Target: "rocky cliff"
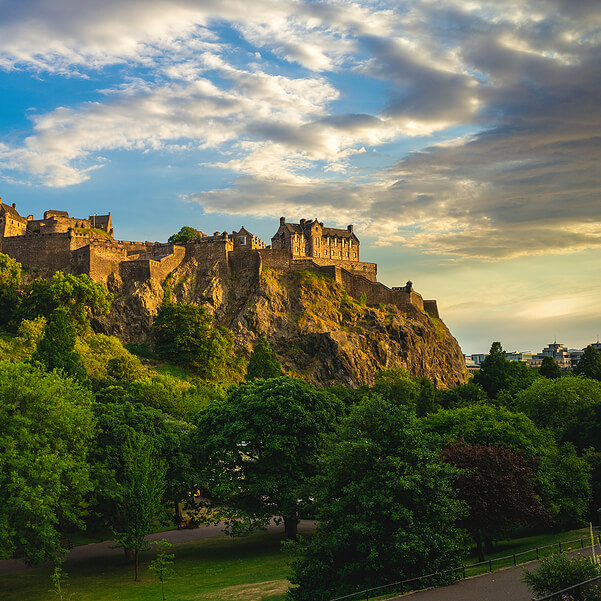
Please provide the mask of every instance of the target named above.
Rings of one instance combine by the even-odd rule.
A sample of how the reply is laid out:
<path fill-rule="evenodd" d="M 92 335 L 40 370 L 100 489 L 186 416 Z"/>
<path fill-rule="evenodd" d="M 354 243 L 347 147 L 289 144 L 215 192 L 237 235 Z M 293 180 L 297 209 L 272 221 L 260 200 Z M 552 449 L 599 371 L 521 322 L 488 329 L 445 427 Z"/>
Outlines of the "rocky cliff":
<path fill-rule="evenodd" d="M 165 286 L 170 287 L 174 301 L 202 305 L 214 315 L 215 322 L 232 330 L 239 351 L 248 356 L 260 335 L 267 337 L 288 373 L 299 375 L 316 384 L 327 385 L 339 383 L 352 387 L 371 382 L 378 369 L 406 368 L 412 376 L 427 376 L 440 387 L 446 388 L 464 382 L 467 376 L 460 347 L 441 320 L 433 318 L 411 306 L 402 310 L 392 305 L 366 306 L 346 294 L 343 288 L 326 276 L 305 271 L 281 272 L 251 264 L 242 269 L 225 272 L 216 264 L 213 270 L 199 270 L 193 259 L 183 263 L 171 274 L 163 286 L 157 281 L 123 283 L 116 280 L 108 283 L 115 295 L 112 313 L 95 321 L 95 329 L 117 336 L 126 342 L 150 342 L 152 319 L 163 299 Z"/>

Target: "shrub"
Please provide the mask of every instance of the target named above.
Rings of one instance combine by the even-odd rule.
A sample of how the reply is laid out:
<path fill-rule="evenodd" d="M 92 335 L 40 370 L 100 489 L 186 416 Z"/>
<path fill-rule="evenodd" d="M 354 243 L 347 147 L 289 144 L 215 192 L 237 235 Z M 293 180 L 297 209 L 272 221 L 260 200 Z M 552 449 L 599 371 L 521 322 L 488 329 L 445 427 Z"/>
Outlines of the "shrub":
<path fill-rule="evenodd" d="M 597 564 L 593 563 L 590 559 L 579 554 L 571 559 L 567 554 L 561 553 L 542 559 L 538 567 L 532 571 L 524 570 L 523 579 L 532 593 L 538 597 L 545 596 L 601 575 L 601 567 Z M 573 597 L 585 601 L 591 601 L 598 600 L 600 591 L 598 586 L 583 592 L 582 596 Z"/>

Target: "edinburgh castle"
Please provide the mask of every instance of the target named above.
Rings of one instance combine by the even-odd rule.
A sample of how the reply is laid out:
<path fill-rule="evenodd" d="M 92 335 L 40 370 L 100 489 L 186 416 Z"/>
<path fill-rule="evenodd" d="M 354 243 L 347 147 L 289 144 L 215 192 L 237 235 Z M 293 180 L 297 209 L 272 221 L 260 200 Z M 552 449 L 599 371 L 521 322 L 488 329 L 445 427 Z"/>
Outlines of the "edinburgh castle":
<path fill-rule="evenodd" d="M 19 261 L 24 267 L 44 273 L 59 271 L 87 275 L 115 290 L 127 282 L 154 279 L 162 283 L 173 270 L 184 262 L 194 260 L 198 269 L 224 277 L 239 269 L 251 269 L 260 273 L 263 268 L 285 271 L 306 270 L 325 274 L 341 284 L 350 296 L 372 304 L 391 304 L 403 308 L 425 311 L 432 317 L 439 317 L 435 300 L 424 301 L 408 281 L 405 286 L 389 288 L 377 281 L 377 264 L 360 261 L 360 242 L 350 225 L 345 229 L 326 227 L 316 219 L 289 224 L 283 216 L 269 246 L 244 228 L 232 233 L 217 232 L 212 235 L 199 234 L 197 239 L 180 243 L 130 242 L 114 240 L 111 214 L 90 216 L 84 219 L 70 217 L 66 211 L 47 210 L 42 219 L 21 216 L 15 205 L 7 205 L 0 200 L 0 251 Z"/>

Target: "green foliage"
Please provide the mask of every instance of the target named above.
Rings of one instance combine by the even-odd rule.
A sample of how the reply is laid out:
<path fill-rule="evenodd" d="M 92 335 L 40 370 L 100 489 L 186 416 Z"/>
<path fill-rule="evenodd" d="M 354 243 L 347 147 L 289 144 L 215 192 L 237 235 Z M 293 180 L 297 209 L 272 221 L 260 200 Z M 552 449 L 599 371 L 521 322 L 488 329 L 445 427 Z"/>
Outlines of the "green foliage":
<path fill-rule="evenodd" d="M 574 558 L 570 558 L 564 552 L 541 559 L 538 567 L 534 571 L 524 570 L 523 580 L 527 585 L 532 594 L 538 597 L 546 596 L 595 577 L 601 575 L 601 566 L 593 563 L 590 559 L 579 554 Z M 582 597 L 576 592 L 574 598 L 580 601 L 597 601 L 601 595 L 601 588 L 598 584 L 584 591 Z"/>
<path fill-rule="evenodd" d="M 366 295 L 364 291 L 363 293 L 361 293 L 359 300 L 359 304 L 363 306 L 365 306 L 367 301 Z"/>
<path fill-rule="evenodd" d="M 25 287 L 23 300 L 21 306 L 21 314 L 23 318 L 32 319 L 38 316 L 48 317 L 57 307 L 65 310 L 80 334 L 86 333 L 89 328 L 89 319 L 93 311 L 108 313 L 113 297 L 101 283 L 95 282 L 86 275 L 73 275 L 56 272 L 50 280 L 38 278 Z"/>
<path fill-rule="evenodd" d="M 92 381 L 95 388 L 112 384 L 122 379 L 125 384 L 144 377 L 146 373 L 139 359 L 128 352 L 117 338 L 100 334 L 95 334 L 84 339 L 79 337 L 76 342 L 75 349 L 79 354 L 88 378 Z M 113 380 L 107 384 L 105 379 Z"/>
<path fill-rule="evenodd" d="M 585 513 L 586 503 L 590 496 L 590 481 L 587 467 L 584 461 L 576 456 L 573 449 L 565 448 L 559 449 L 550 432 L 539 428 L 524 413 L 515 413 L 503 408 L 485 405 L 438 411 L 421 420 L 421 426 L 425 432 L 437 433 L 443 441 L 452 442 L 462 441 L 469 444 L 491 445 L 500 444 L 514 451 L 523 451 L 525 459 L 539 458 L 540 462 L 536 472 L 538 490 L 545 503 L 550 509 L 556 524 L 562 525 L 580 523 Z M 556 382 L 542 378 L 536 382 Z"/>
<path fill-rule="evenodd" d="M 254 347 L 247 366 L 246 380 L 251 381 L 257 379 L 266 379 L 278 377 L 282 375 L 282 367 L 273 349 L 265 337 L 261 337 Z"/>
<path fill-rule="evenodd" d="M 59 601 L 63 601 L 66 597 L 66 584 L 65 582 L 68 576 L 66 572 L 59 566 L 55 566 L 54 571 L 51 575 L 51 579 L 53 587 L 52 592 L 58 597 Z"/>
<path fill-rule="evenodd" d="M 451 389 L 441 391 L 441 406 L 446 409 L 458 408 L 458 407 L 478 405 L 488 402 L 488 398 L 481 386 L 471 381 Z"/>
<path fill-rule="evenodd" d="M 541 427 L 550 429 L 558 439 L 562 438 L 573 422 L 578 419 L 581 411 L 601 403 L 601 383 L 587 378 L 566 376 L 552 380 L 544 378 L 537 379 L 529 388 L 520 392 L 515 399 L 515 409 L 524 413 L 536 424 Z"/>
<path fill-rule="evenodd" d="M 375 381 L 371 391 L 396 404 L 405 406 L 409 408 L 415 409 L 417 399 L 419 395 L 421 388 L 418 382 L 411 377 L 406 370 L 400 369 L 379 370 L 375 375 Z"/>
<path fill-rule="evenodd" d="M 201 239 L 203 234 L 198 230 L 189 226 L 183 226 L 177 234 L 171 235 L 168 239 L 168 243 L 181 243 Z"/>
<path fill-rule="evenodd" d="M 164 588 L 164 584 L 168 576 L 173 573 L 172 567 L 175 554 L 166 552 L 172 548 L 172 544 L 167 539 L 163 539 L 154 543 L 158 550 L 156 558 L 150 563 L 149 568 L 150 572 L 161 582 L 162 592 L 162 597 L 163 601 L 166 600 Z"/>
<path fill-rule="evenodd" d="M 421 378 L 419 381 L 421 385 L 420 391 L 416 400 L 416 414 L 418 418 L 434 412 L 439 408 L 439 397 L 436 389 L 433 383 L 427 378 Z"/>
<path fill-rule="evenodd" d="M 542 360 L 541 365 L 539 368 L 539 374 L 544 377 L 550 379 L 556 379 L 562 376 L 561 370 L 554 359 L 549 356 L 544 356 Z"/>
<path fill-rule="evenodd" d="M 417 427 L 414 415 L 395 403 L 375 395 L 363 399 L 343 422 L 340 431 L 322 458 L 322 466 L 316 487 L 320 509 L 317 528 L 311 543 L 300 551 L 301 555 L 293 565 L 292 582 L 299 586 L 289 591 L 289 599 L 296 601 L 323 601 L 358 590 L 446 569 L 458 565 L 461 560 L 462 536 L 455 523 L 464 513 L 464 505 L 454 498 L 453 481 L 457 472 L 450 466 L 442 463 L 430 437 L 423 435 Z"/>
<path fill-rule="evenodd" d="M 166 497 L 175 501 L 185 497 L 192 484 L 188 466 L 189 455 L 186 449 L 186 438 L 191 427 L 189 424 L 171 419 L 158 410 L 129 402 L 127 391 L 119 386 L 102 390 L 98 396 L 103 398 L 94 405 L 98 424 L 95 440 L 90 453 L 91 465 L 95 482 L 93 506 L 96 514 L 100 517 L 103 526 L 107 525 L 118 531 L 124 532 L 128 527 L 123 513 L 120 507 L 126 497 L 127 473 L 130 469 L 131 445 L 140 444 L 138 439 L 145 438 L 153 444 L 157 455 L 166 463 Z"/>
<path fill-rule="evenodd" d="M 162 515 L 163 510 L 162 497 L 166 487 L 166 464 L 156 456 L 154 445 L 149 437 L 140 434 L 136 434 L 128 439 L 123 453 L 124 467 L 122 486 L 122 497 L 118 505 L 124 519 L 124 528 L 120 531 L 114 531 L 115 541 L 125 549 L 133 551 L 135 566 L 135 580 L 139 580 L 139 567 L 138 560 L 140 550 L 150 548 L 145 537 L 152 532 L 153 521 Z"/>
<path fill-rule="evenodd" d="M 18 320 L 18 314 L 20 303 L 19 289 L 21 274 L 21 265 L 16 261 L 7 255 L 0 253 L 0 326 L 10 328 L 15 325 L 15 321 Z"/>
<path fill-rule="evenodd" d="M 577 365 L 573 371 L 575 375 L 582 375 L 586 377 L 601 381 L 601 353 L 596 348 L 591 345 L 588 345 L 585 350 Z"/>
<path fill-rule="evenodd" d="M 60 307 L 54 310 L 48 318 L 43 336 L 38 344 L 36 352 L 32 356 L 32 360 L 40 362 L 49 371 L 56 369 L 83 381 L 87 376 L 79 355 L 75 351 L 76 333 L 75 328 L 65 308 Z"/>
<path fill-rule="evenodd" d="M 209 490 L 213 511 L 220 508 L 224 511 L 216 516 L 227 518 L 230 532 L 237 533 L 265 527 L 273 515 L 283 516 L 288 536 L 295 537 L 298 513 L 310 503 L 315 492 L 309 485 L 309 479 L 315 475 L 318 455 L 322 445 L 323 434 L 332 431 L 340 405 L 337 399 L 309 384 L 290 378 L 283 377 L 244 384 L 232 390 L 225 401 L 215 401 L 199 414 L 196 429 L 191 432 L 191 451 L 198 478 Z"/>
<path fill-rule="evenodd" d="M 161 358 L 185 365 L 197 371 L 201 377 L 214 380 L 237 364 L 233 349 L 233 337 L 230 331 L 222 327 L 212 328 L 212 316 L 204 309 L 195 305 L 173 304 L 168 303 L 161 306 L 154 321 L 153 328 L 155 339 L 155 353 Z"/>
<path fill-rule="evenodd" d="M 60 529 L 64 523 L 82 526 L 81 518 L 83 511 L 82 500 L 91 487 L 87 459 L 88 449 L 94 426 L 91 393 L 71 380 L 56 373 L 47 373 L 36 367 L 20 363 L 0 362 L 0 557 L 7 558 L 16 552 L 32 564 L 60 556 Z"/>
<path fill-rule="evenodd" d="M 535 374 L 533 370 L 529 369 L 525 363 L 507 360 L 503 349 L 500 342 L 493 342 L 489 354 L 481 364 L 480 369 L 473 377 L 473 382 L 482 386 L 484 390 L 490 398 L 496 398 L 503 391 L 512 396 L 520 390 L 527 388 L 535 380 Z"/>

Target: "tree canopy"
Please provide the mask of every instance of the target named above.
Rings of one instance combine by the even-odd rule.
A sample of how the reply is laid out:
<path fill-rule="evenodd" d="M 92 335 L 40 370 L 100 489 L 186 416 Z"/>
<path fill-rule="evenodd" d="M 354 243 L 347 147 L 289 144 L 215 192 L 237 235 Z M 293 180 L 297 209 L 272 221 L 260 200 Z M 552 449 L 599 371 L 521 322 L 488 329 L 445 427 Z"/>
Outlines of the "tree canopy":
<path fill-rule="evenodd" d="M 189 226 L 183 226 L 178 233 L 171 235 L 168 239 L 168 243 L 179 243 L 191 241 L 196 240 L 202 238 L 202 233 L 198 230 Z"/>
<path fill-rule="evenodd" d="M 597 380 L 601 381 L 601 353 L 594 346 L 590 345 L 585 348 L 583 355 L 573 371 L 575 375 L 582 375 Z"/>
<path fill-rule="evenodd" d="M 273 516 L 283 516 L 288 537 L 295 538 L 299 513 L 304 506 L 310 505 L 314 492 L 308 481 L 316 472 L 318 455 L 322 447 L 323 435 L 332 431 L 341 404 L 336 398 L 302 381 L 285 377 L 245 383 L 233 390 L 225 401 L 215 401 L 199 414 L 195 430 L 191 432 L 192 458 L 200 480 L 208 489 L 213 509 L 223 508 L 222 516 L 229 517 L 230 530 L 234 533 L 264 527 Z"/>
<path fill-rule="evenodd" d="M 261 337 L 255 345 L 249 360 L 246 377 L 247 382 L 257 379 L 266 379 L 278 377 L 282 375 L 282 367 L 273 349 L 265 337 Z"/>
<path fill-rule="evenodd" d="M 91 488 L 87 458 L 89 444 L 93 434 L 95 420 L 92 411 L 92 395 L 70 379 L 54 373 L 46 373 L 37 367 L 20 363 L 0 362 L 0 557 L 9 559 L 16 551 L 32 564 L 60 556 L 60 529 L 67 524 L 82 526 L 83 498 Z"/>
<path fill-rule="evenodd" d="M 431 437 L 420 432 L 413 413 L 393 402 L 374 395 L 363 399 L 343 422 L 340 431 L 323 456 L 317 489 L 318 525 L 310 543 L 293 566 L 292 582 L 299 587 L 289 590 L 289 599 L 296 601 L 324 601 L 362 589 L 443 570 L 460 564 L 463 544 L 462 534 L 454 524 L 464 515 L 465 507 L 455 496 L 453 483 L 457 474 L 455 469 L 443 463 Z"/>

